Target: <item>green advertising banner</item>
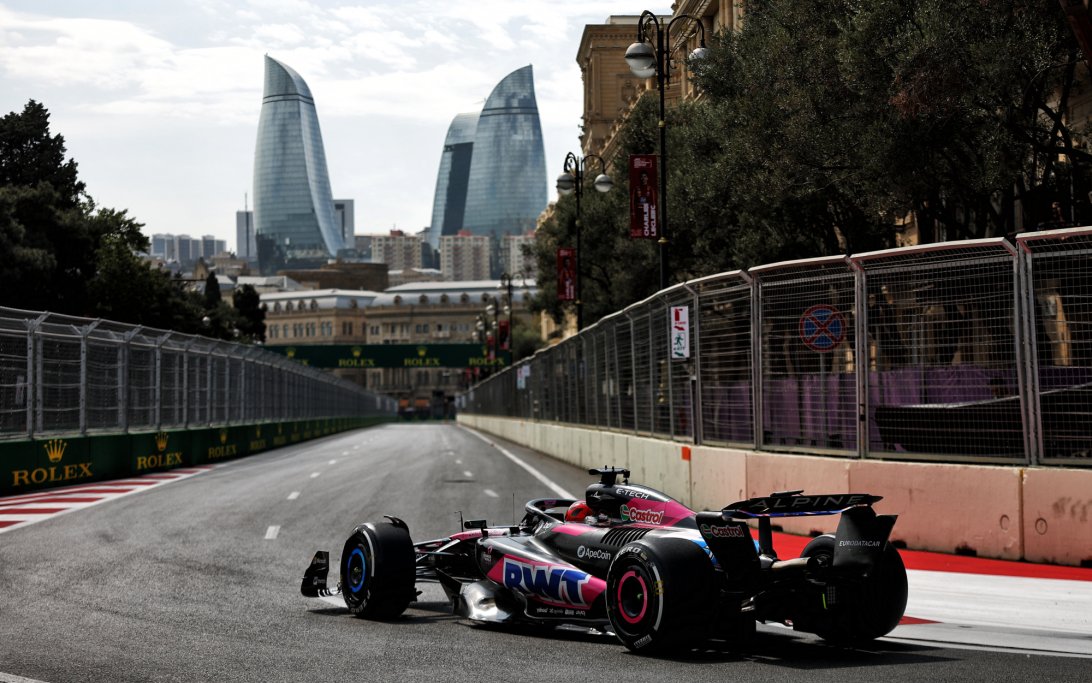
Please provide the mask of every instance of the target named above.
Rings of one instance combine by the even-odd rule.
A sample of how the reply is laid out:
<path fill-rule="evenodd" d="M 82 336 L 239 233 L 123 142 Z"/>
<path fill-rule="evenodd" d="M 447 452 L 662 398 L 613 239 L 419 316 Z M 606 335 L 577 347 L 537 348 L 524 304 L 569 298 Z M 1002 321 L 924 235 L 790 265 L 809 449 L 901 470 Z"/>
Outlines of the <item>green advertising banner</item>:
<path fill-rule="evenodd" d="M 322 418 L 309 420 L 238 425 L 84 436 L 65 435 L 20 441 L 0 441 L 0 497 L 49 488 L 141 475 L 197 465 L 208 465 L 353 429 L 372 426 L 393 420 L 393 415 L 349 418 Z"/>
<path fill-rule="evenodd" d="M 461 344 L 385 345 L 321 345 L 265 346 L 267 350 L 278 352 L 305 365 L 329 369 L 411 368 L 444 368 L 505 367 L 508 363 L 507 352 L 502 352 L 494 359 L 489 358 L 489 349 L 486 345 L 465 343 Z"/>

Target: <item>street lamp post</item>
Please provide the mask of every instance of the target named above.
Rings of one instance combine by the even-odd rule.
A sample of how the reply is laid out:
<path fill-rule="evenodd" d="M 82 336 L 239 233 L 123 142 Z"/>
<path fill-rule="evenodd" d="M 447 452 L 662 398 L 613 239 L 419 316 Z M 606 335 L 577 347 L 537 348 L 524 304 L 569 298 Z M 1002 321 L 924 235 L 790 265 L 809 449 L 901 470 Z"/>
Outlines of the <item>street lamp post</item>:
<path fill-rule="evenodd" d="M 581 202 L 584 186 L 584 177 L 587 160 L 592 159 L 599 161 L 601 173 L 594 179 L 594 188 L 602 194 L 612 190 L 613 180 L 607 175 L 605 161 L 599 155 L 590 154 L 580 158 L 570 152 L 566 157 L 562 174 L 557 179 L 557 189 L 560 195 L 575 193 L 576 209 L 576 251 L 575 274 L 575 302 L 578 331 L 583 328 L 581 272 L 582 244 L 581 246 L 582 222 Z"/>
<path fill-rule="evenodd" d="M 700 32 L 700 46 L 689 55 L 690 62 L 698 61 L 706 57 L 704 27 L 700 20 L 685 14 L 679 14 L 666 23 L 651 11 L 645 10 L 640 17 L 637 30 L 637 41 L 626 50 L 625 58 L 635 76 L 642 78 L 647 78 L 655 76 L 659 93 L 659 207 L 659 220 L 660 290 L 667 289 L 669 276 L 668 255 L 667 187 L 667 164 L 665 94 L 666 85 L 670 83 L 671 51 L 670 30 L 677 21 L 687 19 L 696 24 Z M 646 39 L 650 24 L 655 28 L 656 46 L 652 46 Z"/>
<path fill-rule="evenodd" d="M 513 294 L 512 276 L 506 272 L 501 275 L 500 282 L 501 288 L 506 290 L 507 300 L 504 309 L 507 319 L 508 328 L 507 333 L 508 357 L 508 366 L 512 365 L 514 361 L 514 338 L 513 317 L 514 303 L 512 298 Z"/>

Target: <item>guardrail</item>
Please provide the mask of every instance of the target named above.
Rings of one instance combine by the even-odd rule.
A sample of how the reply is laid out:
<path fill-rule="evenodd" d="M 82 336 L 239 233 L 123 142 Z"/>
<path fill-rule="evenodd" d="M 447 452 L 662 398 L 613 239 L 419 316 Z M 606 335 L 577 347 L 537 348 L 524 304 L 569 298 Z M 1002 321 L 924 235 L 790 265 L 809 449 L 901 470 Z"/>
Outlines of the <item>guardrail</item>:
<path fill-rule="evenodd" d="M 0 308 L 0 495 L 135 475 L 179 467 L 207 465 L 395 418 L 396 402 L 329 373 L 305 366 L 262 348 L 108 321 Z"/>
<path fill-rule="evenodd" d="M 124 433 L 130 431 L 197 428 L 329 418 L 393 415 L 397 409 L 394 400 L 322 371 L 302 365 L 263 348 L 103 320 L 0 308 L 0 440 L 33 438 L 58 434 Z"/>
<path fill-rule="evenodd" d="M 692 443 L 865 458 L 1030 465 L 1092 466 L 1092 274 L 1092 226 L 1002 238 L 933 244 L 869 253 L 779 263 L 692 280 L 660 292 L 481 382 L 458 399 L 463 412 L 584 426 Z"/>

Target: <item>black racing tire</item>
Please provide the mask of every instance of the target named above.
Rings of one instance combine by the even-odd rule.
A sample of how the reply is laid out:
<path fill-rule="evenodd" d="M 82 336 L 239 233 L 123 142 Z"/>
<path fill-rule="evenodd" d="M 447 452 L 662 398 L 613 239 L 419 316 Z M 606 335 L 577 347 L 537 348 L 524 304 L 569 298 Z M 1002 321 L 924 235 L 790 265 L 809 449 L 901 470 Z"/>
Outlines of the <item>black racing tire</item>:
<path fill-rule="evenodd" d="M 824 639 L 834 643 L 851 645 L 865 643 L 884 636 L 897 626 L 905 611 L 908 593 L 906 570 L 898 550 L 888 542 L 871 574 L 864 581 L 836 587 L 838 604 L 827 610 L 825 619 L 820 620 L 815 632 Z M 827 534 L 815 538 L 806 545 L 801 557 L 816 557 L 820 563 L 829 566 L 833 559 L 835 547 L 835 536 Z"/>
<path fill-rule="evenodd" d="M 358 617 L 381 620 L 396 619 L 416 597 L 415 584 L 415 551 L 408 531 L 389 523 L 359 525 L 345 543 L 340 562 L 340 571 L 342 594 L 349 611 Z"/>
<path fill-rule="evenodd" d="M 612 629 L 621 642 L 631 651 L 647 654 L 678 650 L 697 645 L 707 639 L 714 598 L 714 571 L 710 560 L 704 551 L 693 542 L 683 539 L 657 539 L 637 541 L 626 546 L 613 558 L 606 579 L 606 610 Z"/>

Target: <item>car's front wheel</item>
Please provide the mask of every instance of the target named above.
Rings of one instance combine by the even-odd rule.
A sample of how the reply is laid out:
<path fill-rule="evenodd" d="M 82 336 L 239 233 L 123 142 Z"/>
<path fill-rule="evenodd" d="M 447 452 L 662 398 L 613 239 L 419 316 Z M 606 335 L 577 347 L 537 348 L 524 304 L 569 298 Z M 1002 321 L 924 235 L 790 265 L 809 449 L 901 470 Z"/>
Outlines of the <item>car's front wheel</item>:
<path fill-rule="evenodd" d="M 698 644 L 709 635 L 702 630 L 708 626 L 713 598 L 713 568 L 705 552 L 691 541 L 680 539 L 658 539 L 651 541 L 639 541 L 625 546 L 614 558 L 608 572 L 606 583 L 606 607 L 612 629 L 625 646 L 633 651 L 647 653 L 677 649 Z"/>
<path fill-rule="evenodd" d="M 343 597 L 350 612 L 361 617 L 376 619 L 392 619 L 401 615 L 416 596 L 415 585 L 415 554 L 411 538 L 405 529 L 390 523 L 362 524 L 356 528 L 345 544 L 340 563 L 341 584 Z"/>

